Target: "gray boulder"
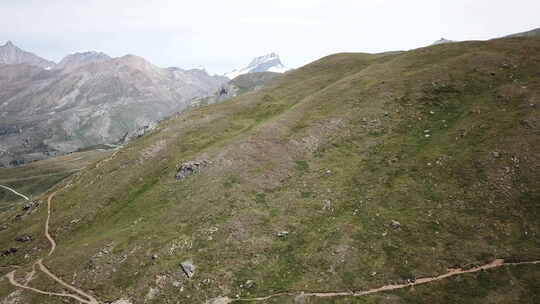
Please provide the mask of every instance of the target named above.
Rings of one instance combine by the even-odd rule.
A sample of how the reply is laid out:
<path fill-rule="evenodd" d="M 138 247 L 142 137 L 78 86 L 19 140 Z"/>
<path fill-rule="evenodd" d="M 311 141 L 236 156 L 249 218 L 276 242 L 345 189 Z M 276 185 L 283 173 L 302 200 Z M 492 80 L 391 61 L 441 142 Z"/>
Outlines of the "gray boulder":
<path fill-rule="evenodd" d="M 205 160 L 200 160 L 202 161 L 190 161 L 182 163 L 179 167 L 176 177 L 177 180 L 182 180 L 186 178 L 191 175 L 199 173 L 202 169 L 203 168 L 209 165 L 209 162 Z"/>
<path fill-rule="evenodd" d="M 183 262 L 180 265 L 182 270 L 188 278 L 190 278 L 194 276 L 196 267 L 193 263 L 192 261 L 188 260 Z"/>

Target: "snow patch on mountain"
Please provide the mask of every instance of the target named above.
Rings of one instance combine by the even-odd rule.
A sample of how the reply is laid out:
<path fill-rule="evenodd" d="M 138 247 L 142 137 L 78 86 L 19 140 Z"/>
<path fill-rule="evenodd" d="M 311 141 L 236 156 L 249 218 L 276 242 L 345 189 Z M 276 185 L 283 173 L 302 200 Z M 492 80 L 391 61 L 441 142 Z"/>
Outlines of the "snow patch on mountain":
<path fill-rule="evenodd" d="M 236 78 L 237 76 L 249 73 L 262 72 L 266 72 L 266 71 L 279 73 L 283 73 L 291 69 L 286 67 L 282 63 L 279 57 L 276 53 L 271 53 L 266 55 L 254 58 L 247 66 L 239 69 L 236 69 L 230 72 L 225 74 L 225 77 L 232 79 Z"/>

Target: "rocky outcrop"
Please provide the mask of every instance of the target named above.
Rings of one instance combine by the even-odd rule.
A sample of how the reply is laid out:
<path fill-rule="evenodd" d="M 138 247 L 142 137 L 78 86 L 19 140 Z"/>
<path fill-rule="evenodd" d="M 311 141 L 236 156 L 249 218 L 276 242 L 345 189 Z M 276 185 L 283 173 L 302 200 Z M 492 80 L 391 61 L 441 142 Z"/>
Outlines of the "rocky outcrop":
<path fill-rule="evenodd" d="M 189 278 L 192 278 L 195 274 L 196 267 L 193 263 L 193 262 L 189 260 L 181 263 L 180 266 L 185 275 Z"/>
<path fill-rule="evenodd" d="M 209 165 L 209 162 L 206 160 L 202 160 L 200 161 L 190 161 L 182 163 L 179 167 L 176 175 L 176 179 L 178 180 L 182 180 L 194 174 L 196 174 L 200 172 L 203 168 Z"/>

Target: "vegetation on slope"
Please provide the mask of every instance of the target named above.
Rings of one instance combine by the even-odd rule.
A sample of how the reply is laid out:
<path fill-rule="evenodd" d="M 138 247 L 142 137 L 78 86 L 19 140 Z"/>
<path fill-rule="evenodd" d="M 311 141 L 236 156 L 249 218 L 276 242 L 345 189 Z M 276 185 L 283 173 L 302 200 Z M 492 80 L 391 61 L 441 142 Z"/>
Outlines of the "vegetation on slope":
<path fill-rule="evenodd" d="M 69 154 L 31 163 L 26 165 L 14 168 L 0 168 L 0 184 L 14 188 L 23 193 L 31 197 L 37 197 L 67 177 L 83 169 L 87 166 L 96 162 L 96 161 L 106 157 L 113 153 L 113 151 L 97 150 L 92 151 L 78 152 Z M 18 199 L 14 194 L 3 190 L 0 194 L 0 211 L 13 206 L 12 202 Z"/>
<path fill-rule="evenodd" d="M 198 108 L 162 123 L 154 132 L 133 142 L 109 159 L 98 163 L 75 176 L 55 198 L 51 231 L 58 243 L 57 251 L 44 262 L 59 275 L 106 302 L 126 296 L 136 303 L 201 303 L 217 296 L 241 297 L 262 296 L 281 291 L 314 291 L 357 290 L 445 272 L 448 267 L 473 265 L 499 258 L 527 260 L 540 258 L 540 154 L 540 76 L 540 40 L 518 38 L 447 44 L 400 53 L 332 55 L 284 75 L 270 87 L 218 104 Z M 411 290 L 393 292 L 383 296 L 348 299 L 307 299 L 315 303 L 404 303 L 443 299 L 455 303 L 486 302 L 526 303 L 540 296 L 538 286 L 532 283 L 540 279 L 539 265 L 477 274 Z M 0 232 L 3 247 L 19 246 L 17 254 L 1 257 L 3 265 L 20 264 L 46 253 L 48 243 L 39 237 L 44 209 L 10 223 L 9 229 Z M 179 164 L 190 160 L 210 161 L 200 172 L 178 182 L 175 177 Z M 24 293 L 28 303 L 60 303 L 59 299 Z M 179 265 L 189 259 L 197 266 L 195 276 L 187 280 Z M 17 233 L 29 233 L 38 239 L 22 246 L 13 241 Z M 56 290 L 54 283 L 38 278 L 31 284 L 42 289 Z M 14 290 L 6 281 L 0 283 L 0 295 L 7 295 Z M 273 303 L 291 303 L 291 298 L 274 298 Z M 516 285 L 508 296 L 508 279 Z"/>

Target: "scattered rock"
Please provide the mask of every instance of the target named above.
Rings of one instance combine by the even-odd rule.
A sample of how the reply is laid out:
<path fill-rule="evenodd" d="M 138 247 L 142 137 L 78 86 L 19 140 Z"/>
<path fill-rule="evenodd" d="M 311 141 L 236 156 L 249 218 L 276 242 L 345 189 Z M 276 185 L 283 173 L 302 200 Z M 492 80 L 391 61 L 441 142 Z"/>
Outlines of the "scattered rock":
<path fill-rule="evenodd" d="M 493 157 L 495 158 L 499 158 L 500 157 L 500 153 L 496 151 L 492 152 Z"/>
<path fill-rule="evenodd" d="M 333 211 L 332 204 L 331 200 L 328 199 L 324 200 L 323 205 L 323 206 L 322 210 L 326 210 Z"/>
<path fill-rule="evenodd" d="M 18 242 L 29 242 L 33 240 L 31 236 L 29 235 L 20 235 L 22 236 L 18 236 L 15 240 Z"/>
<path fill-rule="evenodd" d="M 176 180 L 180 180 L 184 179 L 193 174 L 199 173 L 202 168 L 206 167 L 209 163 L 206 159 L 201 161 L 191 161 L 185 162 L 180 165 L 176 175 Z"/>
<path fill-rule="evenodd" d="M 287 231 L 281 231 L 277 233 L 277 236 L 280 237 L 284 237 L 288 236 L 289 232 Z"/>
<path fill-rule="evenodd" d="M 25 211 L 31 211 L 38 208 L 40 204 L 39 201 L 31 201 L 23 205 L 22 210 Z"/>
<path fill-rule="evenodd" d="M 255 286 L 255 282 L 252 280 L 247 280 L 246 282 L 240 285 L 240 288 L 249 289 L 254 287 Z"/>
<path fill-rule="evenodd" d="M 121 299 L 117 300 L 113 302 L 108 302 L 106 303 L 115 304 L 132 304 L 132 302 L 130 300 L 126 299 Z"/>
<path fill-rule="evenodd" d="M 192 261 L 189 260 L 182 262 L 180 265 L 182 269 L 182 270 L 188 278 L 190 278 L 194 276 L 196 267 L 193 263 Z"/>
<path fill-rule="evenodd" d="M 227 304 L 232 302 L 232 299 L 231 299 L 227 297 L 219 297 L 211 299 L 207 301 L 206 300 L 206 304 Z"/>
<path fill-rule="evenodd" d="M 395 230 L 400 228 L 401 226 L 400 222 L 396 220 L 392 220 L 390 224 L 390 227 Z"/>
<path fill-rule="evenodd" d="M 1 256 L 6 256 L 14 254 L 19 250 L 16 248 L 12 248 L 14 247 L 10 248 L 6 250 L 2 251 Z"/>
<path fill-rule="evenodd" d="M 158 288 L 153 288 L 151 287 L 145 297 L 145 300 L 148 301 L 149 301 L 155 298 L 159 295 L 160 291 Z"/>
<path fill-rule="evenodd" d="M 296 296 L 295 295 L 294 301 L 293 299 L 294 304 L 305 304 L 307 299 L 307 296 L 303 293 L 300 294 Z"/>

